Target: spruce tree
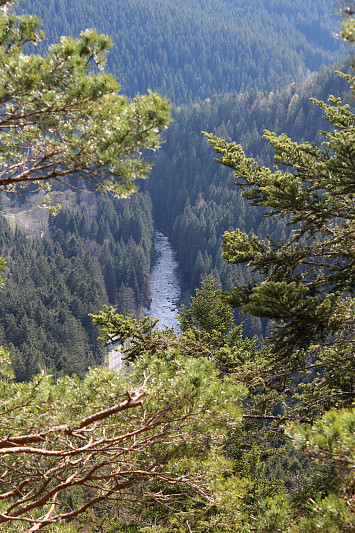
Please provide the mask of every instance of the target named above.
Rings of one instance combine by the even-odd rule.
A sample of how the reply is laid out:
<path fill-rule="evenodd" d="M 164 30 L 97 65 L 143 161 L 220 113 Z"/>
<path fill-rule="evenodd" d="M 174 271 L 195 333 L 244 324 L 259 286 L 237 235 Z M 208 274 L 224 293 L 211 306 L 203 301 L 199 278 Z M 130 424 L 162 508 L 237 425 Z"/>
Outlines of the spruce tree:
<path fill-rule="evenodd" d="M 242 195 L 271 220 L 281 219 L 288 228 L 285 239 L 277 242 L 268 237 L 263 240 L 237 229 L 224 235 L 223 256 L 231 263 L 246 264 L 253 277 L 252 284 L 237 287 L 225 296 L 230 303 L 250 314 L 271 320 L 269 336 L 263 349 L 252 357 L 240 358 L 234 368 L 235 378 L 248 386 L 248 399 L 243 416 L 245 420 L 265 422 L 271 433 L 277 427 L 285 429 L 295 447 L 315 459 L 302 490 L 295 494 L 293 507 L 283 497 L 268 498 L 253 515 L 257 516 L 259 531 L 268 531 L 277 524 L 281 531 L 354 531 L 354 435 L 355 359 L 354 355 L 355 223 L 354 187 L 355 183 L 355 118 L 350 105 L 351 95 L 345 97 L 349 103 L 343 103 L 340 98 L 330 97 L 328 103 L 313 100 L 323 111 L 332 129 L 321 133 L 324 139 L 321 146 L 305 142 L 298 144 L 287 137 L 266 131 L 264 137 L 270 142 L 275 154 L 275 170 L 258 165 L 254 159 L 246 157 L 242 147 L 209 134 L 205 134 L 220 157 L 218 161 L 234 170 L 237 184 L 242 190 Z M 355 95 L 355 79 L 349 75 L 341 74 L 349 82 L 351 90 Z"/>
<path fill-rule="evenodd" d="M 220 157 L 218 161 L 234 170 L 237 184 L 242 190 L 242 195 L 254 205 L 262 208 L 265 217 L 282 218 L 289 229 L 288 238 L 277 243 L 268 238 L 260 240 L 254 235 L 250 236 L 238 230 L 224 233 L 223 255 L 231 263 L 246 263 L 255 278 L 249 286 L 237 286 L 228 296 L 230 302 L 251 315 L 272 319 L 271 333 L 268 340 L 270 351 L 269 369 L 280 373 L 279 380 L 286 388 L 287 382 L 285 376 L 305 371 L 315 364 L 336 374 L 337 365 L 341 365 L 344 373 L 338 392 L 350 401 L 354 398 L 353 385 L 344 376 L 348 372 L 352 373 L 355 363 L 352 352 L 355 275 L 354 221 L 355 217 L 354 188 L 355 184 L 355 118 L 349 103 L 344 103 L 338 98 L 331 96 L 328 103 L 313 101 L 325 112 L 325 118 L 333 127 L 332 131 L 322 132 L 324 140 L 321 146 L 306 142 L 298 144 L 286 137 L 266 131 L 264 136 L 273 147 L 276 165 L 274 171 L 258 165 L 257 161 L 246 157 L 240 144 L 227 142 L 210 134 L 205 134 Z M 342 74 L 348 81 L 354 94 L 355 80 L 348 75 Z M 322 362 L 316 362 L 321 353 Z"/>

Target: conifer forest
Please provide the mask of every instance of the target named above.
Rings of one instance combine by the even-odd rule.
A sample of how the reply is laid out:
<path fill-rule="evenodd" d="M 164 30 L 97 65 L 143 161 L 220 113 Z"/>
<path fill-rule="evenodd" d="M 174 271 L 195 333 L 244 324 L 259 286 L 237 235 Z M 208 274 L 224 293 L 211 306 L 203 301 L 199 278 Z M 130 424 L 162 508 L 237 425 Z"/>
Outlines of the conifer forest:
<path fill-rule="evenodd" d="M 355 533 L 355 4 L 353 0 L 232 0 L 0 0 L 0 531 L 6 533 L 274 533 Z M 154 292 L 150 274 L 159 262 L 155 236 L 163 234 L 176 264 L 180 298 L 176 308 L 178 328 L 164 326 L 164 305 L 158 318 L 148 315 Z M 119 354 L 120 370 L 112 364 L 112 354 Z M 161 288 L 168 273 L 160 272 Z"/>

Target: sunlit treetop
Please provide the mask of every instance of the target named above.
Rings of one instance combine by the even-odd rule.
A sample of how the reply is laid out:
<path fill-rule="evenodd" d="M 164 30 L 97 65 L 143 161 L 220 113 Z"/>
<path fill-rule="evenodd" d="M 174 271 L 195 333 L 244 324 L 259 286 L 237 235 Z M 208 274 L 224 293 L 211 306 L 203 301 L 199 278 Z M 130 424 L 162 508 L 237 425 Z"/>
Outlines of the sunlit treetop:
<path fill-rule="evenodd" d="M 111 44 L 111 39 L 92 30 L 86 30 L 81 33 L 80 38 L 62 37 L 58 44 L 50 46 L 46 54 L 42 55 L 26 52 L 44 38 L 38 18 L 27 15 L 18 15 L 14 10 L 14 1 L 0 0 L 0 191 L 26 196 L 41 189 L 46 193 L 60 186 L 91 189 L 101 192 L 109 191 L 121 196 L 127 196 L 135 190 L 134 180 L 145 178 L 151 166 L 142 157 L 142 151 L 147 148 L 155 150 L 159 145 L 159 131 L 169 123 L 169 106 L 165 99 L 154 93 L 137 97 L 130 101 L 119 93 L 119 85 L 112 75 L 104 72 L 106 57 Z"/>
<path fill-rule="evenodd" d="M 341 30 L 338 35 L 339 37 L 352 44 L 355 43 L 355 3 L 353 0 L 351 1 L 342 2 L 338 5 L 339 9 L 339 13 L 342 19 Z"/>

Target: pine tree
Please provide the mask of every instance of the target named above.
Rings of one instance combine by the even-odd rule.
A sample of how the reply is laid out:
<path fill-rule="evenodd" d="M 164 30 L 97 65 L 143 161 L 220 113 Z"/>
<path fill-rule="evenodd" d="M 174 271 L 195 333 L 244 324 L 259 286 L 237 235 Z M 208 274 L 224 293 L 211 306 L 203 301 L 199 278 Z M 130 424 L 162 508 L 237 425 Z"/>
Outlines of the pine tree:
<path fill-rule="evenodd" d="M 63 36 L 59 43 L 51 46 L 45 55 L 24 53 L 28 46 L 38 44 L 44 36 L 40 29 L 40 20 L 33 16 L 19 15 L 14 11 L 14 0 L 0 0 L 0 105 L 1 109 L 0 162 L 0 191 L 15 193 L 26 196 L 37 190 L 47 193 L 53 188 L 53 183 L 77 188 L 86 187 L 102 192 L 109 191 L 121 196 L 125 196 L 135 190 L 134 179 L 145 177 L 150 167 L 142 158 L 142 149 L 147 148 L 157 149 L 159 143 L 157 129 L 165 127 L 169 120 L 169 113 L 167 101 L 154 93 L 136 98 L 131 102 L 119 93 L 119 85 L 113 76 L 103 71 L 108 50 L 112 44 L 109 38 L 92 30 L 84 30 L 78 39 Z"/>
<path fill-rule="evenodd" d="M 306 518 L 297 518 L 288 502 L 280 497 L 268 498 L 255 514 L 261 531 L 269 531 L 272 524 L 286 531 L 316 531 L 354 532 L 354 435 L 355 361 L 354 353 L 355 227 L 355 117 L 349 104 L 342 103 L 341 99 L 331 96 L 328 103 L 316 101 L 333 129 L 322 133 L 324 139 L 321 146 L 304 142 L 298 145 L 285 135 L 278 136 L 268 131 L 264 135 L 274 149 L 276 166 L 274 172 L 246 157 L 240 144 L 226 142 L 210 134 L 205 134 L 220 157 L 219 162 L 233 169 L 243 196 L 272 220 L 280 217 L 290 227 L 286 238 L 277 242 L 268 237 L 263 240 L 238 230 L 225 233 L 223 243 L 224 257 L 231 263 L 246 264 L 254 276 L 250 285 L 236 286 L 226 297 L 229 302 L 252 315 L 273 320 L 264 350 L 242 360 L 234 369 L 236 378 L 248 386 L 248 401 L 244 416 L 246 420 L 272 421 L 275 427 L 288 423 L 287 433 L 297 448 L 315 458 L 306 489 L 298 504 L 308 508 Z M 355 78 L 342 74 L 348 81 L 355 95 Z M 305 501 L 312 497 L 312 505 Z"/>

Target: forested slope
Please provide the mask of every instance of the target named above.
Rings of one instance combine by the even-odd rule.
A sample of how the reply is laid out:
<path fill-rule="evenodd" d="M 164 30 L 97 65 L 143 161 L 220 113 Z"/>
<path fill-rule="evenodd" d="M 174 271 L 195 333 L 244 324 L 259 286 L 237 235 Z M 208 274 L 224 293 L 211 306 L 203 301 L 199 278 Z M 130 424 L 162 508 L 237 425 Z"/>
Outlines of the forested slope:
<path fill-rule="evenodd" d="M 268 165 L 272 163 L 272 152 L 262 137 L 264 128 L 286 133 L 294 139 L 320 140 L 316 131 L 322 126 L 320 110 L 309 101 L 309 95 L 326 100 L 329 94 L 341 94 L 345 87 L 343 80 L 330 69 L 301 83 L 272 91 L 252 90 L 246 93 L 229 93 L 174 109 L 174 121 L 165 134 L 166 141 L 158 152 L 151 176 L 145 184 L 145 194 L 137 194 L 126 200 L 89 196 L 85 199 L 71 195 L 71 202 L 54 217 L 50 216 L 49 227 L 43 238 L 26 237 L 3 226 L 1 254 L 9 259 L 8 282 L 4 286 L 1 319 L 2 344 L 13 346 L 17 379 L 27 378 L 44 364 L 58 374 L 76 372 L 81 374 L 91 365 L 102 360 L 103 352 L 96 340 L 97 332 L 92 328 L 88 313 L 96 311 L 106 303 L 114 304 L 123 314 L 136 315 L 149 297 L 149 274 L 151 266 L 154 224 L 171 238 L 178 259 L 185 302 L 203 277 L 211 272 L 229 290 L 237 281 L 241 284 L 249 281 L 247 272 L 239 265 L 229 265 L 221 257 L 221 241 L 224 232 L 238 227 L 243 231 L 263 237 L 268 234 L 277 241 L 287 230 L 283 224 L 263 218 L 259 212 L 248 205 L 231 182 L 232 173 L 216 164 L 201 130 L 211 131 L 224 138 L 241 142 L 249 155 Z M 248 334 L 263 333 L 260 319 L 248 316 L 245 329 Z"/>
<path fill-rule="evenodd" d="M 355 246 L 355 116 L 353 112 L 355 77 L 337 76 L 327 66 L 316 76 L 299 77 L 297 84 L 212 95 L 174 107 L 175 120 L 157 157 L 153 175 L 137 194 L 129 198 L 131 178 L 144 177 L 146 168 L 136 156 L 140 149 L 159 146 L 156 135 L 170 121 L 166 102 L 153 93 L 139 110 L 140 97 L 118 106 L 115 81 L 100 73 L 97 77 L 85 67 L 106 48 L 105 38 L 87 30 L 79 40 L 64 39 L 46 59 L 22 53 L 23 42 L 37 42 L 36 21 L 11 13 L 12 0 L 4 0 L 0 9 L 1 139 L 2 184 L 0 230 L 0 401 L 2 417 L 0 432 L 0 522 L 3 533 L 32 533 L 43 529 L 58 533 L 182 533 L 354 532 L 355 486 L 354 336 Z M 169 234 L 177 251 L 186 298 L 203 275 L 212 271 L 179 314 L 180 332 L 155 329 L 156 321 L 146 317 L 138 321 L 119 313 L 137 315 L 148 298 L 154 219 L 157 227 Z M 132 371 L 119 372 L 105 368 L 94 325 L 101 328 L 101 340 L 111 345 L 121 342 Z M 41 190 L 30 199 L 46 203 L 52 179 L 58 179 L 57 198 L 63 208 L 44 210 L 39 222 L 24 199 L 23 179 Z M 89 173 L 101 195 L 78 189 L 77 161 L 89 146 L 92 157 L 80 160 L 84 186 Z M 354 43 L 355 9 L 347 5 L 343 12 L 342 36 Z M 251 316 L 245 328 L 234 324 L 234 309 L 242 309 Z M 277 132 L 265 134 L 280 167 L 273 168 L 273 154 L 261 138 L 264 127 Z M 267 340 L 250 336 L 263 331 L 261 320 L 271 320 Z M 219 246 L 224 230 L 236 228 L 223 236 L 224 259 L 235 265 L 232 270 L 221 261 Z M 268 6 L 279 14 L 289 3 L 269 1 Z M 186 5 L 208 9 L 208 0 Z M 249 12 L 257 13 L 262 3 L 254 1 Z M 226 170 L 213 161 L 213 149 Z M 234 289 L 223 294 L 219 282 Z M 71 8 L 72 3 L 58 2 L 55 6 Z M 118 176 L 124 187 L 114 187 Z M 295 27 L 291 14 L 289 28 Z"/>
<path fill-rule="evenodd" d="M 93 4 L 85 0 L 37 2 L 26 0 L 19 4 L 24 12 L 36 13 L 43 17 L 48 41 L 39 45 L 41 50 L 64 34 L 78 35 L 85 27 L 95 27 L 113 37 L 114 46 L 108 58 L 108 67 L 122 84 L 122 90 L 130 96 L 151 88 L 168 95 L 176 106 L 174 110 L 175 121 L 167 132 L 165 145 L 157 154 L 154 170 L 144 194 L 123 202 L 108 198 L 99 200 L 93 210 L 91 201 L 76 200 L 72 210 L 65 209 L 52 220 L 42 239 L 26 237 L 3 226 L 1 253 L 8 258 L 9 267 L 0 320 L 2 343 L 14 347 L 17 379 L 26 379 L 44 365 L 59 373 L 84 372 L 89 365 L 101 361 L 103 354 L 96 342 L 96 334 L 87 315 L 106 303 L 114 304 L 120 312 L 135 315 L 149 296 L 149 274 L 152 256 L 153 224 L 170 236 L 177 252 L 184 294 L 188 298 L 203 276 L 212 271 L 227 289 L 238 279 L 244 283 L 245 275 L 238 266 L 230 267 L 221 259 L 220 248 L 223 231 L 239 226 L 244 230 L 278 237 L 285 229 L 281 226 L 271 226 L 246 204 L 229 182 L 228 173 L 215 164 L 201 130 L 212 131 L 225 138 L 241 141 L 247 152 L 268 164 L 271 160 L 270 151 L 260 139 L 263 128 L 287 132 L 297 139 L 304 137 L 313 139 L 319 126 L 320 112 L 307 102 L 311 94 L 325 99 L 330 92 L 338 93 L 340 81 L 326 73 L 315 79 L 281 89 L 277 85 L 302 78 L 309 72 L 340 57 L 341 43 L 332 36 L 333 21 L 326 0 L 310 2 L 273 1 L 236 2 L 216 1 L 129 0 L 125 1 L 99 0 Z M 260 331 L 260 322 L 251 318 L 252 331 Z M 40 327 L 41 335 L 33 334 Z"/>
<path fill-rule="evenodd" d="M 317 130 L 324 127 L 321 110 L 310 101 L 310 96 L 326 100 L 330 94 L 341 94 L 346 88 L 343 79 L 334 74 L 332 68 L 316 76 L 278 90 L 269 91 L 253 90 L 246 93 L 231 93 L 215 97 L 187 106 L 181 106 L 175 110 L 173 123 L 165 134 L 166 142 L 157 155 L 157 160 L 147 185 L 153 201 L 155 222 L 162 231 L 170 235 L 177 253 L 183 289 L 188 296 L 199 283 L 201 275 L 205 276 L 212 270 L 217 279 L 228 289 L 235 283 L 235 279 L 243 279 L 246 271 L 236 266 L 229 266 L 221 257 L 221 241 L 224 231 L 238 227 L 246 233 L 252 232 L 260 236 L 269 235 L 277 241 L 282 237 L 286 229 L 283 223 L 272 222 L 247 204 L 236 187 L 230 183 L 234 174 L 214 162 L 212 153 L 200 131 L 213 132 L 220 137 L 241 143 L 247 155 L 266 165 L 272 165 L 273 157 L 270 147 L 262 137 L 264 129 L 286 134 L 296 140 L 320 141 Z"/>
<path fill-rule="evenodd" d="M 98 0 L 93 3 L 89 0 L 52 0 L 44 2 L 26 0 L 20 4 L 26 12 L 37 14 L 44 19 L 44 26 L 49 42 L 56 42 L 62 34 L 77 36 L 82 29 L 93 27 L 113 37 L 114 47 L 109 56 L 108 67 L 115 74 L 122 85 L 123 93 L 133 97 L 137 92 L 144 93 L 150 88 L 167 96 L 175 103 L 186 103 L 198 97 L 204 99 L 216 93 L 224 93 L 232 91 L 244 91 L 253 87 L 261 89 L 288 83 L 320 68 L 322 64 L 330 64 L 339 59 L 342 43 L 331 34 L 337 30 L 337 20 L 332 16 L 328 0 L 298 0 L 253 0 L 249 2 L 220 0 Z"/>
<path fill-rule="evenodd" d="M 4 217 L 0 217 L 0 253 L 8 262 L 7 279 L 1 293 L 0 338 L 1 345 L 10 347 L 17 380 L 26 380 L 43 368 L 47 368 L 56 375 L 77 374 L 83 376 L 89 367 L 103 362 L 105 353 L 102 343 L 97 342 L 98 330 L 93 327 L 89 313 L 98 312 L 104 304 L 110 303 L 126 314 L 135 315 L 149 297 L 149 275 L 151 264 L 153 229 L 149 194 L 136 194 L 131 198 L 120 201 L 106 197 L 95 198 L 92 194 L 83 205 L 82 197 L 72 196 L 71 208 L 63 208 L 55 217 L 50 215 L 47 230 L 40 236 L 25 233 L 19 229 L 11 229 Z"/>

